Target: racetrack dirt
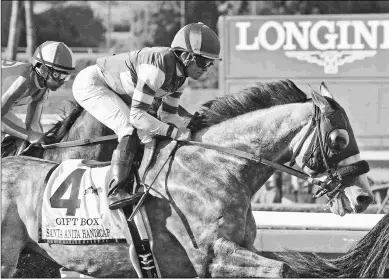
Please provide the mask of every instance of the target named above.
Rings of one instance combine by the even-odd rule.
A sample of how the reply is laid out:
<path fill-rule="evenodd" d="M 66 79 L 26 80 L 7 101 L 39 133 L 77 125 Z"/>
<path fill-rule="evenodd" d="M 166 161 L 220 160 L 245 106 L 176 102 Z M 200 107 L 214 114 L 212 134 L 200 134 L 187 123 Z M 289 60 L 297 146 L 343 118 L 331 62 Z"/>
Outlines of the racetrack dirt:
<path fill-rule="evenodd" d="M 17 270 L 13 277 L 16 278 L 61 278 L 61 276 L 58 265 L 40 255 L 36 254 L 21 254 L 17 267 Z"/>

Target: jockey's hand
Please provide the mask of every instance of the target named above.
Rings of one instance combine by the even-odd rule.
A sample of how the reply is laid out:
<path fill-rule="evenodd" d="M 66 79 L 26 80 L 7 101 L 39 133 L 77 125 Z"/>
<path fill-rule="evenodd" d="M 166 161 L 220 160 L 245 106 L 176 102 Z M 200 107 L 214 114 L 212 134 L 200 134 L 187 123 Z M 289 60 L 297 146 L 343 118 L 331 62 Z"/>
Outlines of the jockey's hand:
<path fill-rule="evenodd" d="M 185 127 L 178 127 L 177 129 L 177 133 L 174 137 L 175 140 L 180 141 L 189 141 L 191 138 L 191 133 L 190 129 L 189 129 Z"/>
<path fill-rule="evenodd" d="M 39 133 L 31 130 L 28 134 L 28 139 L 27 139 L 30 143 L 38 145 L 40 144 L 44 144 L 44 133 Z"/>

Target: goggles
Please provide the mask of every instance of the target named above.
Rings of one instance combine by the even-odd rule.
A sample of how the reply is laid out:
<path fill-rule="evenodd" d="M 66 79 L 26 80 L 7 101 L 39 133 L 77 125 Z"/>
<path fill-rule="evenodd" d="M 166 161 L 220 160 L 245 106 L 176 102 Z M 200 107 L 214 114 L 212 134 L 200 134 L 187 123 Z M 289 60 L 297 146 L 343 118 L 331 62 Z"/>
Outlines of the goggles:
<path fill-rule="evenodd" d="M 50 74 L 53 79 L 57 81 L 68 81 L 70 79 L 71 75 L 70 73 L 66 73 L 57 71 L 53 69 L 50 69 Z"/>
<path fill-rule="evenodd" d="M 196 65 L 200 68 L 205 69 L 210 67 L 214 65 L 215 64 L 214 60 L 203 57 L 198 55 L 194 55 L 194 58 L 193 58 L 196 63 Z"/>

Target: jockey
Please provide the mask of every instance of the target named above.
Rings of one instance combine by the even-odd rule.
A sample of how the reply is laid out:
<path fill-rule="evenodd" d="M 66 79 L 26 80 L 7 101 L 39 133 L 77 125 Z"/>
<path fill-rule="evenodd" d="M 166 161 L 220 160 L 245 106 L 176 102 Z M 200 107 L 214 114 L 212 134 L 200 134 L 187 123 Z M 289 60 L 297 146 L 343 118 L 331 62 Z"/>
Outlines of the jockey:
<path fill-rule="evenodd" d="M 43 131 L 40 121 L 43 105 L 48 96 L 48 89 L 55 91 L 63 85 L 65 81 L 69 80 L 71 72 L 75 70 L 75 62 L 72 51 L 63 42 L 46 41 L 37 48 L 32 58 L 32 64 L 13 61 L 2 60 L 1 76 L 2 82 L 2 108 L 1 112 L 2 132 L 2 141 L 5 133 L 30 142 L 35 143 L 42 141 Z M 13 106 L 19 106 L 22 105 L 28 105 L 25 123 L 20 120 L 10 111 Z"/>
<path fill-rule="evenodd" d="M 122 187 L 128 176 L 136 150 L 135 142 L 136 136 L 132 131 L 136 128 L 142 143 L 150 142 L 151 137 L 159 135 L 178 140 L 189 140 L 191 136 L 190 130 L 186 128 L 178 114 L 179 99 L 188 82 L 187 77 L 197 80 L 214 64 L 215 60 L 219 60 L 220 42 L 215 32 L 210 28 L 202 23 L 193 23 L 185 26 L 178 31 L 170 47 L 147 47 L 133 51 L 97 59 L 97 63 L 82 70 L 77 76 L 73 85 L 73 94 L 76 101 L 86 110 L 105 125 L 117 134 L 119 143 L 112 156 L 110 173 L 111 177 L 109 188 L 110 209 L 116 209 L 134 203 L 142 194 L 129 195 Z M 160 113 L 161 121 L 146 112 L 153 102 L 154 98 L 162 98 L 162 109 Z"/>

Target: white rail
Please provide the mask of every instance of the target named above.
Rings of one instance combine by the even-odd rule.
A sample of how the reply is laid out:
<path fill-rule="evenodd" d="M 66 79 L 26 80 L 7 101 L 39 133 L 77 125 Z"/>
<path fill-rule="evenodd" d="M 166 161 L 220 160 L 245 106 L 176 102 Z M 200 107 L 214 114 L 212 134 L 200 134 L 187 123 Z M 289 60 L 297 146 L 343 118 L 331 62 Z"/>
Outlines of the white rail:
<path fill-rule="evenodd" d="M 343 217 L 330 213 L 315 213 L 293 212 L 282 212 L 260 211 L 253 211 L 253 213 L 258 229 L 287 229 L 320 230 L 343 230 L 366 231 L 371 230 L 381 219 L 385 214 L 347 214 Z"/>
<path fill-rule="evenodd" d="M 254 244 L 255 248 L 259 251 L 266 252 L 282 252 L 288 249 L 303 252 L 321 253 L 329 255 L 332 254 L 341 254 L 345 253 L 364 236 L 380 221 L 384 214 L 348 214 L 342 217 L 329 213 L 312 213 L 290 212 L 275 212 L 253 211 L 257 227 L 257 235 Z"/>

